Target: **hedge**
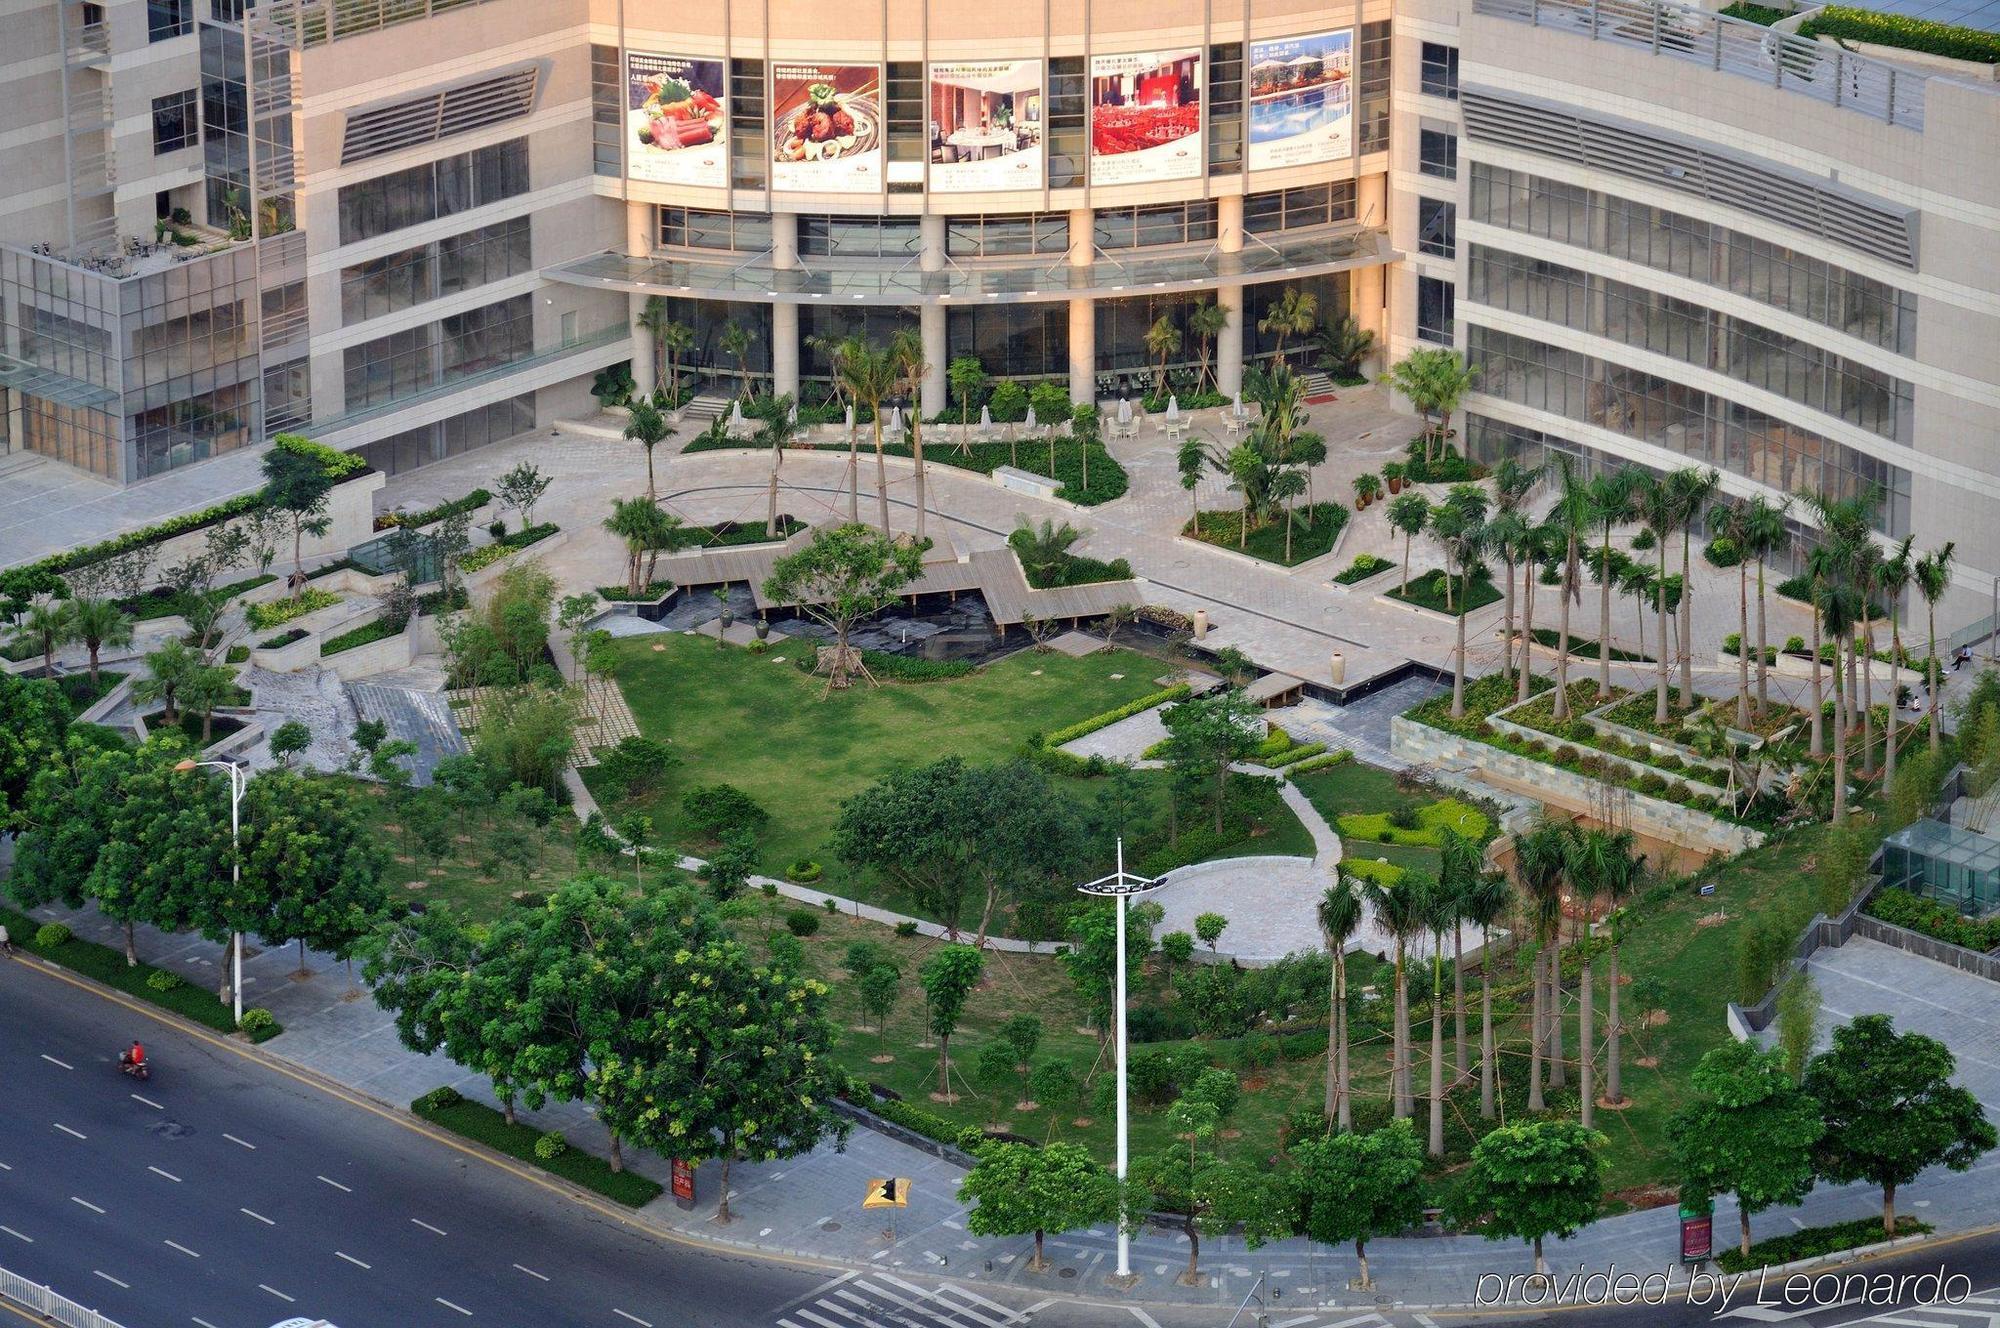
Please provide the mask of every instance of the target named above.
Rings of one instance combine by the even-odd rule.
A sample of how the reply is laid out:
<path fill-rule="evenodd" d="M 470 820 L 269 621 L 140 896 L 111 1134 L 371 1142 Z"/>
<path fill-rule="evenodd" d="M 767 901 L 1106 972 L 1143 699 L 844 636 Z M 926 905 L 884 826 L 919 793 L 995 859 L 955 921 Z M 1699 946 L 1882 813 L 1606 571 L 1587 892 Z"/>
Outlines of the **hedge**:
<path fill-rule="evenodd" d="M 1395 566 L 1396 562 L 1365 552 L 1360 554 L 1348 568 L 1333 578 L 1336 583 L 1344 585 L 1352 585 L 1376 575 Z"/>
<path fill-rule="evenodd" d="M 248 625 L 258 631 L 270 630 L 312 612 L 340 603 L 342 597 L 334 592 L 308 586 L 296 596 L 246 606 L 245 612 Z"/>
<path fill-rule="evenodd" d="M 178 976 L 145 963 L 128 967 L 122 951 L 74 937 L 63 924 L 52 924 L 45 943 L 43 928 L 37 928 L 32 919 L 6 908 L 0 908 L 0 924 L 5 924 L 15 943 L 50 961 L 172 1013 L 226 1034 L 238 1031 L 231 1007 L 217 1000 L 214 991 L 178 980 Z M 269 1024 L 243 1030 L 256 1042 L 264 1042 L 283 1030 L 274 1019 Z M 155 985 L 153 979 L 162 973 L 176 980 Z"/>
<path fill-rule="evenodd" d="M 411 1102 L 412 1113 L 455 1134 L 481 1144 L 631 1208 L 640 1208 L 663 1194 L 663 1185 L 633 1171 L 613 1172 L 607 1161 L 571 1145 L 556 1156 L 544 1158 L 537 1155 L 535 1145 L 543 1136 L 541 1131 L 518 1122 L 509 1126 L 502 1113 L 484 1104 L 464 1099 L 439 1101 L 440 1095 L 427 1094 Z"/>
<path fill-rule="evenodd" d="M 1866 913 L 1888 924 L 1908 929 L 1947 943 L 1982 952 L 2000 948 L 2000 917 L 1981 920 L 1971 918 L 1903 889 L 1891 887 L 1877 892 L 1864 907 Z"/>
<path fill-rule="evenodd" d="M 1343 748 L 1313 756 L 1285 768 L 1285 773 L 1289 778 L 1333 767 L 1354 758 L 1351 750 Z"/>
<path fill-rule="evenodd" d="M 403 631 L 407 624 L 395 624 L 387 619 L 379 619 L 373 622 L 321 642 L 321 656 L 330 656 L 398 635 Z"/>
<path fill-rule="evenodd" d="M 2000 62 L 2000 34 L 1897 14 L 1828 5 L 1802 24 L 1798 33 L 1805 38 L 1824 36 L 1928 53 L 1944 57 L 1989 64 Z"/>
<path fill-rule="evenodd" d="M 1278 755 L 1256 762 L 1264 767 L 1275 770 L 1286 770 L 1310 761 L 1314 758 L 1325 753 L 1326 749 L 1324 743 L 1307 743 L 1296 745 Z"/>
<path fill-rule="evenodd" d="M 461 573 L 468 574 L 481 569 L 512 553 L 531 546 L 555 534 L 559 528 L 555 523 L 540 523 L 507 535 L 491 543 L 469 551 L 459 559 L 458 567 Z"/>
<path fill-rule="evenodd" d="M 1112 710 L 1104 712 L 1044 735 L 1043 744 L 1050 749 L 1058 748 L 1066 743 L 1163 704 L 1183 699 L 1192 693 L 1189 684 L 1181 683 L 1140 698 Z"/>
<path fill-rule="evenodd" d="M 259 649 L 277 649 L 292 644 L 308 634 L 302 629 L 293 628 L 278 635 L 259 642 Z"/>
<path fill-rule="evenodd" d="M 943 1144 L 955 1146 L 961 1128 L 935 1113 L 898 1100 L 886 1099 L 871 1099 L 856 1104 L 892 1123 Z"/>
<path fill-rule="evenodd" d="M 1753 1244 L 1747 1258 L 1736 1248 L 1716 1252 L 1716 1262 L 1726 1273 L 1735 1274 L 1764 1267 L 1780 1265 L 1875 1244 L 1887 1240 L 1879 1217 L 1869 1217 L 1842 1223 L 1804 1229 Z M 1908 1216 L 1897 1219 L 1897 1237 L 1930 1233 L 1934 1228 L 1929 1224 Z"/>
<path fill-rule="evenodd" d="M 430 508 L 398 518 L 392 513 L 385 518 L 387 524 L 384 528 L 399 526 L 418 528 L 435 523 L 457 513 L 474 511 L 490 502 L 493 495 L 486 489 L 480 486 L 459 498 L 440 503 Z"/>

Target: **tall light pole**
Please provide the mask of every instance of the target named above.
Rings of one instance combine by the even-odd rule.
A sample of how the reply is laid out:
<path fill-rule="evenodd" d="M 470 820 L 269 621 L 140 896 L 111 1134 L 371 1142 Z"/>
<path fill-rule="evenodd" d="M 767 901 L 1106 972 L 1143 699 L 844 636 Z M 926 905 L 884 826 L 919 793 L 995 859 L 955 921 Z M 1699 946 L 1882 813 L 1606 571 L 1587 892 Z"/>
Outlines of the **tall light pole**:
<path fill-rule="evenodd" d="M 1126 899 L 1158 889 L 1164 881 L 1127 873 L 1123 866 L 1122 837 L 1118 840 L 1115 873 L 1078 886 L 1081 893 L 1114 899 L 1115 920 L 1114 1047 L 1116 1094 L 1116 1175 L 1122 1187 L 1128 1172 L 1127 996 Z M 1117 1232 L 1118 1250 L 1116 1277 L 1130 1278 L 1130 1237 L 1122 1210 Z"/>
<path fill-rule="evenodd" d="M 211 767 L 225 770 L 229 774 L 231 788 L 232 897 L 240 897 L 240 805 L 248 773 L 234 761 L 199 761 L 184 759 L 175 764 L 174 769 L 179 772 L 188 772 L 201 767 Z M 234 1021 L 240 1027 L 243 1015 L 242 969 L 243 957 L 243 936 L 240 930 L 232 933 L 232 969 L 231 982 Z"/>

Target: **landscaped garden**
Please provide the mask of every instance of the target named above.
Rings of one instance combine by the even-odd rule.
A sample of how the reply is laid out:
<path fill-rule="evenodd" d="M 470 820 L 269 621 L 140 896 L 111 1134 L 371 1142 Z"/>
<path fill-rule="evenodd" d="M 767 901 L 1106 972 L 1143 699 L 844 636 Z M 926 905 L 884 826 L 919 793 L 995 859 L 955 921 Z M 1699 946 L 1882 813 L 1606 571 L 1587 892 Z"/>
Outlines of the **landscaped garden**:
<path fill-rule="evenodd" d="M 987 475 L 1004 465 L 1058 481 L 1058 497 L 1087 506 L 1099 505 L 1125 495 L 1129 481 L 1126 472 L 1099 441 L 1080 445 L 1073 437 L 1052 434 L 1044 439 L 960 442 L 953 431 L 937 430 L 926 436 L 924 450 L 925 465 L 942 465 Z M 761 445 L 719 432 L 700 435 L 682 449 L 688 453 L 715 450 L 757 450 Z M 791 449 L 844 454 L 849 449 L 846 440 L 794 444 Z M 858 425 L 857 446 L 865 458 L 872 458 L 874 451 L 868 424 Z M 910 459 L 913 450 L 906 442 L 884 442 L 883 455 Z M 871 478 L 863 477 L 864 498 L 873 485 Z"/>
<path fill-rule="evenodd" d="M 1283 566 L 1295 566 L 1331 552 L 1348 520 L 1347 509 L 1336 503 L 1316 503 L 1309 506 L 1301 504 L 1296 510 L 1283 508 L 1247 523 L 1241 510 L 1204 510 L 1182 533 L 1206 544 L 1231 549 Z"/>
<path fill-rule="evenodd" d="M 1503 597 L 1484 570 L 1472 577 L 1468 586 L 1460 585 L 1460 578 L 1440 568 L 1411 577 L 1407 587 L 1399 586 L 1383 592 L 1384 597 L 1440 613 L 1459 616 L 1497 602 Z"/>

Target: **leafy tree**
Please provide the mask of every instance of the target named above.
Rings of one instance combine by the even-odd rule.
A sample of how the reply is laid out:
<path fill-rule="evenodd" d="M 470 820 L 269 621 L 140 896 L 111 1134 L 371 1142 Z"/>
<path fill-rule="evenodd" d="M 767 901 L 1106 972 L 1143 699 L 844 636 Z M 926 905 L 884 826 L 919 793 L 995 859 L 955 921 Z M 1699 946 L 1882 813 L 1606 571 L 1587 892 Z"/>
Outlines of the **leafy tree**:
<path fill-rule="evenodd" d="M 279 434 L 263 458 L 262 469 L 265 481 L 262 491 L 262 505 L 280 514 L 292 537 L 294 560 L 292 582 L 295 588 L 303 589 L 302 544 L 304 535 L 323 536 L 332 526 L 326 510 L 336 479 L 316 453 L 321 450 L 299 435 Z M 304 447 L 286 446 L 290 443 L 308 445 Z"/>
<path fill-rule="evenodd" d="M 1168 733 L 1161 756 L 1170 770 L 1191 784 L 1197 781 L 1208 784 L 1214 831 L 1222 834 L 1230 766 L 1254 753 L 1263 737 L 1263 718 L 1257 706 L 1239 689 L 1229 686 L 1205 696 L 1186 699 L 1164 710 L 1161 717 Z"/>
<path fill-rule="evenodd" d="M 969 431 L 969 412 L 975 398 L 986 389 L 991 380 L 977 357 L 961 356 L 950 360 L 946 369 L 947 382 L 952 394 L 960 405 L 962 431 Z"/>
<path fill-rule="evenodd" d="M 1017 1065 L 1012 1047 L 1003 1039 L 996 1038 L 981 1045 L 974 1064 L 974 1078 L 995 1095 L 987 1119 L 998 1122 L 1003 1116 L 1003 1096 L 1016 1083 Z"/>
<path fill-rule="evenodd" d="M 1322 1244 L 1354 1243 L 1361 1290 L 1373 1288 L 1366 1252 L 1367 1241 L 1414 1227 L 1422 1218 L 1424 1199 L 1420 1183 L 1424 1165 L 1423 1150 L 1409 1121 L 1392 1121 L 1384 1128 L 1365 1134 L 1343 1131 L 1297 1144 L 1289 1152 L 1292 1168 L 1288 1177 L 1299 1234 Z"/>
<path fill-rule="evenodd" d="M 1206 912 L 1197 916 L 1195 922 L 1196 934 L 1202 942 L 1208 945 L 1212 953 L 1217 951 L 1220 938 L 1228 926 L 1229 921 L 1222 913 Z"/>
<path fill-rule="evenodd" d="M 1032 1234 L 1036 1245 L 1029 1269 L 1038 1272 L 1046 1267 L 1043 1242 L 1047 1231 L 1064 1232 L 1120 1219 L 1120 1183 L 1079 1144 L 1056 1143 L 1042 1147 L 1010 1142 L 992 1142 L 977 1150 L 975 1165 L 960 1184 L 959 1201 L 976 1203 L 966 1217 L 966 1230 L 977 1236 L 1002 1237 Z"/>
<path fill-rule="evenodd" d="M 1115 906 L 1111 901 L 1094 902 L 1077 911 L 1071 920 L 1070 944 L 1062 959 L 1100 1038 L 1107 1036 L 1113 1004 L 1117 956 Z M 1126 972 L 1128 1000 L 1138 985 L 1149 944 L 1142 929 L 1128 925 L 1126 932 Z"/>
<path fill-rule="evenodd" d="M 1072 1105 L 1080 1098 L 1082 1083 L 1069 1060 L 1047 1060 L 1033 1067 L 1028 1076 L 1028 1089 L 1031 1100 L 1053 1114 Z"/>
<path fill-rule="evenodd" d="M 71 719 L 71 707 L 59 687 L 53 681 L 25 678 L 0 671 L 0 712 L 7 720 L 0 724 L 0 830 L 9 826 L 9 817 L 24 812 L 24 800 L 32 780 L 61 755 Z"/>
<path fill-rule="evenodd" d="M 312 741 L 312 731 L 301 721 L 293 719 L 285 722 L 272 732 L 269 741 L 270 751 L 284 769 L 290 769 L 295 758 L 309 749 Z"/>
<path fill-rule="evenodd" d="M 1778 1052 L 1764 1052 L 1752 1044 L 1730 1041 L 1705 1053 L 1690 1079 L 1695 1097 L 1668 1122 L 1668 1138 L 1685 1183 L 1706 1195 L 1724 1191 L 1736 1197 L 1740 1219 L 1740 1249 L 1747 1258 L 1751 1249 L 1751 1215 L 1775 1205 L 1797 1205 L 1814 1184 L 1813 1149 L 1825 1132 L 1818 1104 L 1798 1088 Z"/>
<path fill-rule="evenodd" d="M 760 833 L 769 822 L 770 814 L 739 788 L 726 782 L 689 789 L 682 797 L 682 812 L 687 824 L 705 838 L 718 841 L 728 832 L 738 830 Z"/>
<path fill-rule="evenodd" d="M 519 510 L 524 528 L 534 526 L 534 509 L 553 483 L 553 477 L 543 475 L 532 462 L 523 461 L 503 474 L 497 482 L 496 494 L 503 510 Z"/>
<path fill-rule="evenodd" d="M 718 902 L 726 902 L 740 893 L 747 884 L 757 865 L 757 850 L 754 835 L 743 829 L 732 829 L 723 834 L 719 847 L 708 857 L 706 879 L 711 892 Z"/>
<path fill-rule="evenodd" d="M 643 868 L 654 834 L 655 824 L 652 817 L 634 811 L 619 819 L 616 827 L 618 835 L 631 848 L 635 877 L 635 883 L 643 887 Z"/>
<path fill-rule="evenodd" d="M 181 698 L 188 712 L 202 717 L 201 745 L 205 748 L 212 740 L 214 711 L 235 699 L 239 691 L 233 670 L 224 665 L 203 665 L 195 666 L 181 686 Z"/>
<path fill-rule="evenodd" d="M 1023 1067 L 1032 1060 L 1041 1043 L 1044 1031 L 1041 1019 L 1031 1014 L 1022 1013 L 1013 1016 L 1003 1023 L 999 1031 L 999 1037 L 1011 1048 L 1016 1064 Z"/>
<path fill-rule="evenodd" d="M 1571 1121 L 1533 1120 L 1503 1125 L 1486 1134 L 1474 1147 L 1464 1181 L 1455 1197 L 1456 1215 L 1464 1226 L 1483 1222 L 1482 1233 L 1487 1240 L 1524 1239 L 1532 1244 L 1536 1274 L 1546 1273 L 1542 1244 L 1547 1236 L 1567 1237 L 1596 1219 L 1602 1202 L 1602 1135 Z"/>
<path fill-rule="evenodd" d="M 885 1027 L 887 1018 L 894 1009 L 901 989 L 902 973 L 893 965 L 885 962 L 877 964 L 855 976 L 856 992 L 864 1014 L 874 1020 L 879 1035 Z"/>
<path fill-rule="evenodd" d="M 1407 595 L 1412 554 L 1411 545 L 1413 538 L 1428 527 L 1431 514 L 1431 503 L 1421 492 L 1411 489 L 1391 499 L 1387 508 L 1387 518 L 1392 529 L 1404 537 L 1405 551 L 1401 576 L 1401 588 Z"/>
<path fill-rule="evenodd" d="M 643 797 L 654 791 L 667 772 L 678 763 L 678 757 L 662 742 L 635 734 L 627 736 L 600 756 L 600 768 L 604 776 L 613 782 L 626 797 Z"/>
<path fill-rule="evenodd" d="M 1288 1190 L 1268 1169 L 1242 1162 L 1224 1162 L 1213 1152 L 1213 1141 L 1221 1127 L 1222 1115 L 1212 1100 L 1185 1096 L 1168 1111 L 1168 1130 L 1179 1141 L 1134 1161 L 1131 1171 L 1132 1185 L 1159 1211 L 1180 1215 L 1189 1244 L 1189 1261 L 1179 1280 L 1183 1285 L 1200 1285 L 1199 1257 L 1201 1236 L 1222 1234 L 1240 1225 L 1246 1245 L 1253 1249 L 1289 1233 L 1293 1222 Z"/>
<path fill-rule="evenodd" d="M 1918 1033 L 1897 1034 L 1888 1015 L 1863 1015 L 1833 1032 L 1832 1048 L 1811 1060 L 1803 1088 L 1822 1108 L 1826 1129 L 1814 1152 L 1817 1174 L 1834 1182 L 1864 1181 L 1881 1187 L 1884 1231 L 1894 1235 L 1896 1191 L 1936 1164 L 1962 1172 L 2000 1141 L 1976 1096 L 1952 1082 L 1956 1059 L 1943 1043 Z"/>
<path fill-rule="evenodd" d="M 98 688 L 100 655 L 105 648 L 118 648 L 131 643 L 134 631 L 132 619 L 114 602 L 108 599 L 86 597 L 75 600 L 72 621 L 76 639 L 84 645 L 87 653 L 90 680 L 93 691 Z"/>
<path fill-rule="evenodd" d="M 914 545 L 902 543 L 857 524 L 816 529 L 806 546 L 776 561 L 762 588 L 767 599 L 795 605 L 800 612 L 830 628 L 835 636 L 828 688 L 846 688 L 859 656 L 848 644 L 853 626 L 898 601 L 903 588 L 922 574 L 922 552 Z"/>
<path fill-rule="evenodd" d="M 963 945 L 947 945 L 933 952 L 919 969 L 919 979 L 926 996 L 930 1032 L 938 1038 L 940 1052 L 939 1089 L 946 1100 L 951 1100 L 949 1043 L 963 1012 L 965 1004 L 983 972 L 983 955 L 977 948 Z"/>
<path fill-rule="evenodd" d="M 244 886 L 260 918 L 255 930 L 269 944 L 297 941 L 302 974 L 308 945 L 344 960 L 352 954 L 358 941 L 372 930 L 389 905 L 380 877 L 387 860 L 350 794 L 339 784 L 283 771 L 266 771 L 247 782 L 242 805 L 242 874 Z"/>
<path fill-rule="evenodd" d="M 1192 958 L 1195 947 L 1195 938 L 1187 932 L 1178 930 L 1164 934 L 1159 940 L 1159 950 L 1169 979 L 1175 966 L 1187 964 Z"/>

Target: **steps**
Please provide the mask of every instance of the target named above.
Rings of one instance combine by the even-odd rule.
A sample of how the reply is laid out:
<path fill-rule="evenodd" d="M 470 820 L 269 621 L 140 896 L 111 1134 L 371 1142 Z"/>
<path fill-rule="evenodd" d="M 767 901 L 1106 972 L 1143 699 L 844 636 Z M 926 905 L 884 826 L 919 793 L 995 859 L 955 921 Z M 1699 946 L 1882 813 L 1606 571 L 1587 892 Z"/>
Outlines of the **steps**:
<path fill-rule="evenodd" d="M 1336 388 L 1331 378 L 1323 372 L 1315 370 L 1303 373 L 1298 376 L 1302 387 L 1305 401 L 1310 404 L 1322 404 L 1336 399 Z"/>
<path fill-rule="evenodd" d="M 722 417 L 729 409 L 731 398 L 717 394 L 703 393 L 690 400 L 680 413 L 682 423 L 704 428 L 712 421 Z"/>

